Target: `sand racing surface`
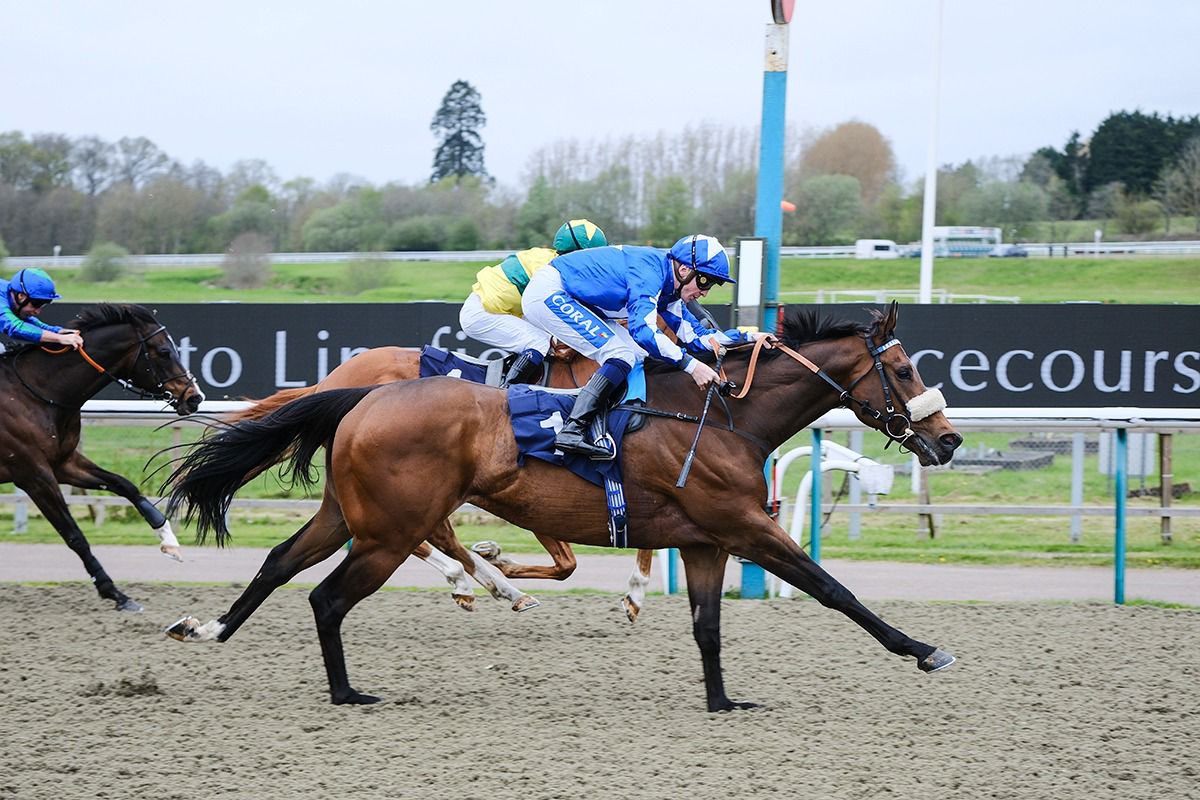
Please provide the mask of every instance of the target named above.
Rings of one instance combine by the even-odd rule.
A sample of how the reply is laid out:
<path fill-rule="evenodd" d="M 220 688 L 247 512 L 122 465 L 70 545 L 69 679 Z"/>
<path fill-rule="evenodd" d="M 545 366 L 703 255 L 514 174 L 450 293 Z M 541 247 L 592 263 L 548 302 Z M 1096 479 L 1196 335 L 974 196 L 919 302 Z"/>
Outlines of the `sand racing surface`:
<path fill-rule="evenodd" d="M 664 798 L 1055 798 L 1200 798 L 1200 611 L 1104 605 L 878 603 L 873 610 L 908 634 L 952 650 L 960 663 L 932 677 L 885 651 L 849 620 L 809 600 L 723 602 L 724 664 L 729 697 L 764 704 L 757 710 L 720 714 L 705 713 L 699 654 L 692 640 L 686 598 L 653 596 L 636 626 L 623 620 L 615 596 L 541 594 L 542 608 L 519 615 L 481 596 L 477 613 L 463 613 L 441 592 L 383 591 L 366 599 L 348 616 L 344 630 L 351 683 L 387 701 L 372 707 L 331 706 L 305 589 L 280 589 L 229 643 L 185 644 L 164 638 L 162 628 L 187 612 L 205 621 L 221 614 L 240 592 L 237 587 L 124 586 L 147 607 L 144 615 L 118 615 L 83 583 L 46 588 L 8 584 L 0 587 L 0 798 L 389 798 Z"/>

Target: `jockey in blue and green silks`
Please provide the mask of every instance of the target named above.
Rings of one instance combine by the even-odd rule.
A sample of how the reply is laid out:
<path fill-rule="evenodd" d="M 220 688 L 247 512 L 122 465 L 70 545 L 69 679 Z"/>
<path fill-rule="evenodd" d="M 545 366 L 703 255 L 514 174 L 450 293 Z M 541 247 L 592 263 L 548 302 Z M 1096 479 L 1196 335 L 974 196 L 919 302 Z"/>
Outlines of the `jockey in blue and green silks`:
<path fill-rule="evenodd" d="M 509 255 L 499 264 L 481 269 L 476 276 L 476 281 L 460 312 L 460 326 L 465 334 L 481 342 L 519 354 L 502 381 L 502 386 L 529 381 L 540 368 L 551 344 L 549 335 L 523 320 L 522 295 L 532 276 L 558 255 L 583 249 L 607 246 L 606 236 L 598 226 L 586 219 L 569 220 L 558 228 L 550 248 L 538 247 L 519 251 Z"/>
<path fill-rule="evenodd" d="M 44 307 L 60 297 L 50 276 L 42 269 L 28 268 L 20 270 L 8 281 L 0 280 L 0 290 L 6 301 L 0 304 L 0 334 L 15 340 L 56 344 L 79 348 L 84 343 L 78 330 L 64 328 L 42 322 L 38 317 Z"/>

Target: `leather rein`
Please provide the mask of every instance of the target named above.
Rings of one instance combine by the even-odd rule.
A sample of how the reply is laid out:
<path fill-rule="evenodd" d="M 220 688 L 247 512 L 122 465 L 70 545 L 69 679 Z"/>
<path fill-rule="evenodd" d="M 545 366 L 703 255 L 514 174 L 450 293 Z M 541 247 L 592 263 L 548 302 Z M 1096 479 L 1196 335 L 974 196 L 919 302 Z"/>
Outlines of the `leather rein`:
<path fill-rule="evenodd" d="M 892 336 L 878 346 L 873 345 L 869 339 L 864 338 L 865 345 L 873 360 L 875 372 L 880 378 L 884 401 L 884 410 L 877 410 L 866 401 L 854 396 L 851 391 L 872 371 L 865 372 L 845 388 L 825 371 L 803 355 L 780 342 L 775 342 L 773 346 L 805 367 L 837 392 L 840 407 L 848 407 L 852 403 L 858 406 L 862 413 L 880 424 L 879 430 L 887 436 L 889 440 L 884 449 L 894 442 L 903 449 L 907 440 L 914 435 L 909 416 L 897 411 L 893 399 L 894 391 L 884 369 L 880 356 L 887 350 L 900 344 L 898 339 Z M 734 399 L 743 399 L 750 390 L 760 353 L 766 343 L 766 339 L 759 339 L 755 344 L 750 359 L 745 386 L 736 394 L 729 395 Z"/>

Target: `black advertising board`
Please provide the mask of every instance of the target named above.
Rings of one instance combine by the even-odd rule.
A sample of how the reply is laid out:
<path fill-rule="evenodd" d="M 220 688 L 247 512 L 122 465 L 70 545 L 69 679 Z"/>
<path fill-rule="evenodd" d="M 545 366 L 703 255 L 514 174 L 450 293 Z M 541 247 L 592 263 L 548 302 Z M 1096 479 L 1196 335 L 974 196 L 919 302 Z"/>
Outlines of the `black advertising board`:
<path fill-rule="evenodd" d="M 951 407 L 1198 407 L 1200 396 L 1200 306 L 1134 306 L 1087 304 L 1031 305 L 901 305 L 897 334 L 928 385 L 940 387 Z M 491 357 L 498 353 L 464 337 L 458 326 L 458 303 L 421 302 L 392 304 L 160 304 L 156 308 L 210 399 L 262 397 L 284 388 L 312 384 L 361 349 L 387 345 L 417 346 L 432 344 L 478 356 Z M 812 305 L 824 314 L 868 320 L 866 305 Z M 46 314 L 48 322 L 63 324 L 81 307 L 77 304 L 57 303 Z M 722 325 L 730 318 L 726 307 L 708 307 Z M 109 389 L 103 397 L 121 397 L 119 390 Z"/>

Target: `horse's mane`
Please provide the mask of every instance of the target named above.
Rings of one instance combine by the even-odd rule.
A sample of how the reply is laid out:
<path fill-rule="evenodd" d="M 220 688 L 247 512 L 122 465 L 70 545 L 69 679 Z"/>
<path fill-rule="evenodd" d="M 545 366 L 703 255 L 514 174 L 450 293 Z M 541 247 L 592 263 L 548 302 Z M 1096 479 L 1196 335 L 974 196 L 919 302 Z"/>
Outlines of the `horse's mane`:
<path fill-rule="evenodd" d="M 156 320 L 151 311 L 143 306 L 132 304 L 116 304 L 101 303 L 83 308 L 65 327 L 73 327 L 84 332 L 108 325 L 127 323 L 131 324 L 138 323 L 156 324 Z M 41 342 L 6 342 L 6 349 L 0 356 L 0 360 L 10 360 L 23 351 L 41 347 Z"/>
<path fill-rule="evenodd" d="M 836 318 L 825 316 L 815 309 L 799 309 L 784 318 L 781 340 L 787 347 L 796 348 L 807 343 L 855 335 L 865 336 L 872 332 L 883 316 L 871 310 L 877 317 L 871 325 L 844 318 Z M 647 358 L 643 363 L 647 374 L 678 371 L 674 366 Z M 746 346 L 728 350 L 725 363 L 738 360 L 748 360 L 754 348 Z M 780 350 L 763 350 L 760 354 L 760 360 L 770 360 L 782 354 Z M 711 366 L 715 364 L 715 354 L 706 353 L 693 356 Z"/>
<path fill-rule="evenodd" d="M 85 308 L 79 312 L 72 322 L 76 328 L 82 332 L 109 325 L 127 323 L 131 324 L 140 323 L 154 324 L 156 320 L 151 312 L 143 306 L 134 304 L 118 304 L 100 303 Z"/>

